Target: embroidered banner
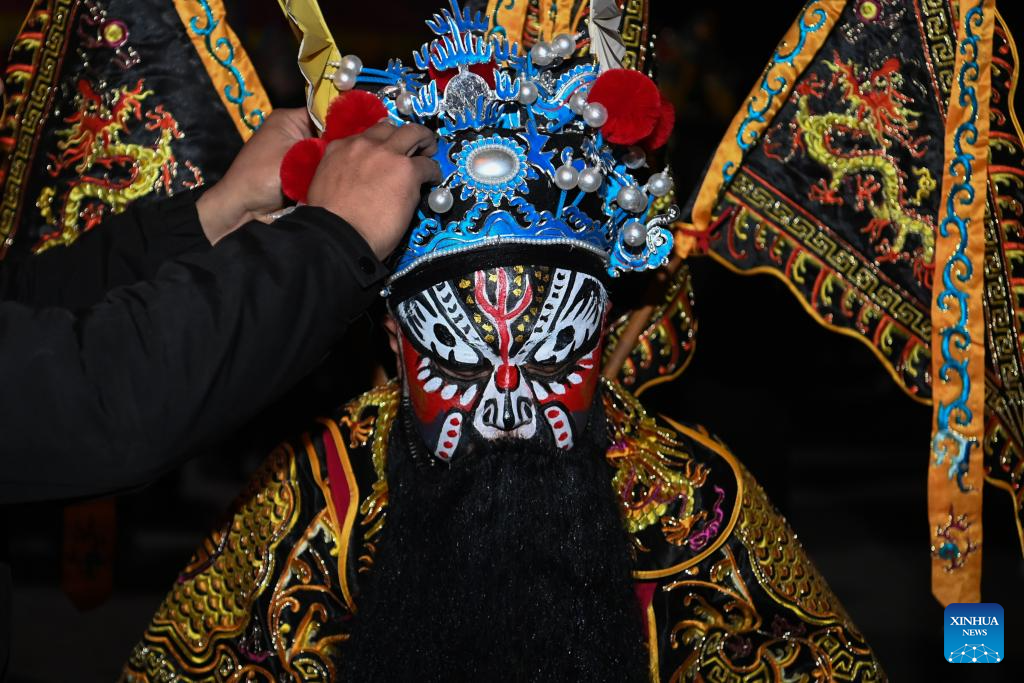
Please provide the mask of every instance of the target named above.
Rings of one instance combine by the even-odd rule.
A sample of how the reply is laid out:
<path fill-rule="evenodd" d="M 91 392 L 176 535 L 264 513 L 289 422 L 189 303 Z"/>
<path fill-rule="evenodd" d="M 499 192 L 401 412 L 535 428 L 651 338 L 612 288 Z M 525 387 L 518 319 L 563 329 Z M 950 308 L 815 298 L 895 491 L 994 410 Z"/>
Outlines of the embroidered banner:
<path fill-rule="evenodd" d="M 979 498 L 982 478 L 1013 495 L 1017 526 L 1021 530 L 1024 469 L 1024 352 L 1021 343 L 1024 270 L 1024 141 L 1012 106 L 1018 71 L 1016 47 L 993 7 L 986 12 L 994 24 L 978 40 L 988 45 L 977 58 L 979 79 L 991 79 L 991 86 L 973 85 L 980 119 L 991 123 L 991 133 L 969 143 L 973 178 L 988 176 L 976 161 L 991 156 L 992 174 L 973 189 L 973 237 L 960 262 L 972 264 L 973 275 L 964 283 L 944 269 L 950 257 L 938 228 L 960 225 L 946 221 L 950 188 L 943 184 L 949 170 L 946 145 L 953 143 L 959 119 L 946 120 L 951 96 L 973 69 L 963 72 L 954 3 L 947 0 L 862 0 L 847 3 L 832 26 L 817 34 L 817 47 L 802 70 L 773 81 L 760 78 L 752 100 L 737 115 L 695 200 L 691 224 L 682 224 L 677 235 L 731 269 L 742 274 L 767 273 L 783 280 L 810 314 L 825 327 L 865 342 L 897 384 L 914 400 L 931 405 L 935 374 L 946 366 L 947 386 L 959 386 L 955 366 L 933 342 L 933 329 L 940 341 L 948 320 L 933 326 L 933 296 L 944 290 L 944 275 L 977 315 L 967 317 L 971 334 L 968 402 L 972 412 L 963 426 L 955 397 L 942 395 L 935 416 L 950 419 L 969 447 L 943 433 L 942 444 L 953 444 L 941 468 L 970 469 Z M 977 522 L 950 515 L 948 500 L 940 517 L 934 494 L 930 521 L 937 580 L 976 554 L 980 537 Z M 748 120 L 762 129 L 744 150 L 736 134 Z M 773 91 L 779 107 L 757 118 Z M 796 25 L 804 25 L 817 3 L 809 2 Z M 965 105 L 956 94 L 952 116 L 962 116 Z M 713 198 L 711 211 L 702 214 L 702 200 Z M 949 351 L 959 359 L 955 340 Z M 972 523 L 970 534 L 957 527 Z"/>
<path fill-rule="evenodd" d="M 982 522 L 982 455 L 985 364 L 983 291 L 984 287 L 985 223 L 988 189 L 989 104 L 991 97 L 991 70 L 994 0 L 959 0 L 960 22 L 954 84 L 946 122 L 945 161 L 936 245 L 932 316 L 933 330 L 932 347 L 934 418 L 931 466 L 929 470 L 929 516 L 934 535 L 932 577 L 934 595 L 943 605 L 980 601 Z"/>
<path fill-rule="evenodd" d="M 0 238 L 5 241 L 1 252 L 16 258 L 72 243 L 82 233 L 136 201 L 145 202 L 214 181 L 224 173 L 243 142 L 270 111 L 269 103 L 241 45 L 225 21 L 220 0 L 35 0 L 12 50 L 4 80 L 7 95 L 0 124 L 1 179 Z M 167 21 L 171 9 L 176 7 L 182 20 Z"/>

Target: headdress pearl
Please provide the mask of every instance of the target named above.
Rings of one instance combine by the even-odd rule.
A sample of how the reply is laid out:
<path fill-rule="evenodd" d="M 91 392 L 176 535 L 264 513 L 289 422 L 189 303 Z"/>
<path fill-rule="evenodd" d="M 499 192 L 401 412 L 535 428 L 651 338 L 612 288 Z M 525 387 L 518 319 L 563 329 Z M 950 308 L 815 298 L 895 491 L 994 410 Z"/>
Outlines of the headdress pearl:
<path fill-rule="evenodd" d="M 560 57 L 565 58 L 571 57 L 576 52 L 576 41 L 574 37 L 567 34 L 560 34 L 552 41 L 552 48 L 555 54 Z"/>
<path fill-rule="evenodd" d="M 639 221 L 635 219 L 630 219 L 624 226 L 622 230 L 623 234 L 623 240 L 628 247 L 638 248 L 644 245 L 646 241 L 646 230 L 644 225 Z"/>
<path fill-rule="evenodd" d="M 520 89 L 518 97 L 518 101 L 525 105 L 533 104 L 539 98 L 539 91 L 537 86 L 533 81 L 523 80 L 520 83 Z"/>
<path fill-rule="evenodd" d="M 586 92 L 582 91 L 577 91 L 570 99 L 568 105 L 571 110 L 578 115 L 582 115 L 587 104 L 586 96 Z"/>
<path fill-rule="evenodd" d="M 632 185 L 628 185 L 621 188 L 617 194 L 616 201 L 621 208 L 632 213 L 639 213 L 645 209 L 647 205 L 647 199 L 641 190 Z"/>
<path fill-rule="evenodd" d="M 621 160 L 631 170 L 635 170 L 644 167 L 646 164 L 646 155 L 642 149 L 635 146 L 631 146 Z"/>
<path fill-rule="evenodd" d="M 672 180 L 667 173 L 662 172 L 652 175 L 649 179 L 647 185 L 647 189 L 654 197 L 662 197 L 668 194 L 673 188 L 673 184 Z"/>
<path fill-rule="evenodd" d="M 539 42 L 532 47 L 531 54 L 533 64 L 540 67 L 545 67 L 550 65 L 554 60 L 556 56 L 550 44 L 546 42 Z"/>
<path fill-rule="evenodd" d="M 356 72 L 340 69 L 335 72 L 332 78 L 332 82 L 339 91 L 349 91 L 355 87 L 358 76 Z"/>
<path fill-rule="evenodd" d="M 583 117 L 586 124 L 594 128 L 598 128 L 602 126 L 607 122 L 608 116 L 606 108 L 602 105 L 598 103 L 589 103 L 584 107 Z"/>
<path fill-rule="evenodd" d="M 452 208 L 454 200 L 452 193 L 447 188 L 439 187 L 431 191 L 428 197 L 428 205 L 434 213 L 442 214 L 447 212 Z"/>
<path fill-rule="evenodd" d="M 413 114 L 413 97 L 412 93 L 403 90 L 396 99 L 396 107 L 399 113 L 406 116 Z"/>
<path fill-rule="evenodd" d="M 342 59 L 339 67 L 341 70 L 353 72 L 357 74 L 363 69 L 363 64 L 360 58 L 353 54 L 351 54 L 346 56 Z"/>
<path fill-rule="evenodd" d="M 579 189 L 584 192 L 591 193 L 597 191 L 601 186 L 604 179 L 601 170 L 595 167 L 587 167 L 579 174 L 578 185 Z"/>
<path fill-rule="evenodd" d="M 571 190 L 577 186 L 579 178 L 579 173 L 575 168 L 570 165 L 563 165 L 556 170 L 555 179 L 555 183 L 558 188 L 564 190 Z"/>

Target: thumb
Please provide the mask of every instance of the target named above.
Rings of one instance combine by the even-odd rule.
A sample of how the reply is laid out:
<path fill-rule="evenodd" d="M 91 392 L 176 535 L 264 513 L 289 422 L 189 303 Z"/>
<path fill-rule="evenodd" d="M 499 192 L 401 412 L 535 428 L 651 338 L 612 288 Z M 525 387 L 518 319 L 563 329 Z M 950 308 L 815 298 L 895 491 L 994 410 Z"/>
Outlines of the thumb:
<path fill-rule="evenodd" d="M 311 117 L 305 108 L 274 109 L 274 118 L 269 120 L 274 121 L 288 138 L 297 141 L 314 136 L 314 128 Z"/>

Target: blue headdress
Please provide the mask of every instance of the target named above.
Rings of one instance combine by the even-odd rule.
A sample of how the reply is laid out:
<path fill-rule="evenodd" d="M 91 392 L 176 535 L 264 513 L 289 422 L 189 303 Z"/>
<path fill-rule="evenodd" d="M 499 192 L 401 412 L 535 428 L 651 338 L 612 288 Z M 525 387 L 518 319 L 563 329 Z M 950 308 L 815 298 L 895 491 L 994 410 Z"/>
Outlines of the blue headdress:
<path fill-rule="evenodd" d="M 662 266 L 671 254 L 673 238 L 667 227 L 677 215 L 673 206 L 667 214 L 648 217 L 654 200 L 672 190 L 667 172 L 650 175 L 639 150 L 609 143 L 601 132 L 609 114 L 602 104 L 586 102 L 586 95 L 603 70 L 594 58 L 576 59 L 577 37 L 563 34 L 524 53 L 498 30 L 489 31 L 483 16 L 460 8 L 456 0 L 426 22 L 436 37 L 414 53 L 414 69 L 393 59 L 385 70 L 363 68 L 358 59 L 348 58 L 339 63 L 334 82 L 341 89 L 356 87 L 375 90 L 398 126 L 413 121 L 435 129 L 440 137 L 437 155 L 443 179 L 420 207 L 391 283 L 428 263 L 452 255 L 516 245 L 571 248 L 586 251 L 601 261 L 610 276 Z"/>

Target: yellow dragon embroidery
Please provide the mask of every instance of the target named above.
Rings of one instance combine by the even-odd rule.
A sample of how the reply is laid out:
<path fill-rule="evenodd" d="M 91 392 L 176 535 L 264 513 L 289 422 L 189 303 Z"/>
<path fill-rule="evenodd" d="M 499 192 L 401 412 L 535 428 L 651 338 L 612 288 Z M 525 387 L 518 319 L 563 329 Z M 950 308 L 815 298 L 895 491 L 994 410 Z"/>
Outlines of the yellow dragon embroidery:
<path fill-rule="evenodd" d="M 861 79 L 855 64 L 842 60 L 837 53 L 832 61 L 823 62 L 833 74 L 828 90 L 839 87 L 844 110 L 814 113 L 810 101 L 823 99 L 826 92 L 826 83 L 814 74 L 795 88 L 798 95 L 795 122 L 800 134 L 793 144 L 805 148 L 810 158 L 829 169 L 830 179 L 821 179 L 810 189 L 809 200 L 826 204 L 842 204 L 846 202 L 839 193 L 847 178 L 855 182 L 855 207 L 857 211 L 868 210 L 872 217 L 862 232 L 867 233 L 878 250 L 877 261 L 912 261 L 915 278 L 924 284 L 930 284 L 935 242 L 934 227 L 928 219 L 914 211 L 912 207 L 921 205 L 938 186 L 927 166 L 911 167 L 911 173 L 916 179 L 916 193 L 909 197 L 905 176 L 891 154 L 894 147 L 904 150 L 917 160 L 925 155 L 925 136 L 913 137 L 919 113 L 906 106 L 913 100 L 899 90 L 903 82 L 898 60 L 893 57 Z M 887 227 L 892 237 L 882 237 Z"/>
<path fill-rule="evenodd" d="M 154 91 L 144 89 L 142 79 L 133 87 L 123 86 L 106 97 L 96 91 L 88 81 L 79 80 L 76 100 L 77 110 L 63 120 L 72 126 L 58 133 L 62 139 L 56 144 L 60 154 L 50 156 L 49 173 L 55 178 L 71 168 L 77 176 L 70 183 L 70 188 L 54 207 L 59 190 L 52 186 L 44 187 L 36 203 L 45 221 L 55 228 L 33 249 L 38 253 L 58 245 L 70 245 L 81 233 L 90 229 L 102 219 L 106 206 L 113 214 L 123 212 L 131 203 L 155 191 L 171 194 L 171 184 L 178 171 L 178 164 L 171 147 L 172 141 L 183 138 L 175 118 L 160 105 L 144 113 L 142 104 Z M 145 121 L 145 130 L 158 133 L 158 138 L 150 145 L 126 143 L 122 139 L 133 121 Z M 203 183 L 199 169 L 186 161 L 186 166 L 193 174 L 194 182 L 187 182 L 185 186 L 196 186 Z"/>

